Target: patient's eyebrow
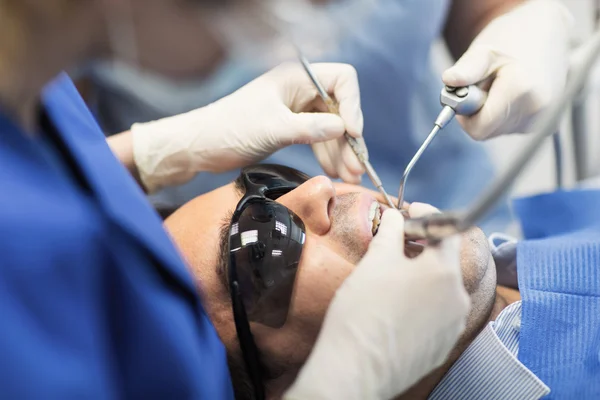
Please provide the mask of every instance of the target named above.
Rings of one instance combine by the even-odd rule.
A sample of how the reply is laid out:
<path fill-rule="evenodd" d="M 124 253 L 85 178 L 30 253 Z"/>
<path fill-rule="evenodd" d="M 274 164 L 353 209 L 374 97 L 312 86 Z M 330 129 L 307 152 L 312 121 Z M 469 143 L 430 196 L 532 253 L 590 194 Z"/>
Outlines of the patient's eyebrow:
<path fill-rule="evenodd" d="M 230 210 L 223 218 L 220 222 L 219 230 L 218 251 L 218 259 L 216 267 L 216 272 L 219 279 L 227 291 L 229 291 L 228 276 L 228 266 L 229 256 L 228 252 L 229 238 L 229 231 L 231 220 L 233 216 L 233 210 Z M 242 197 L 244 194 L 244 187 L 241 173 L 233 182 L 233 186 L 235 193 Z"/>
<path fill-rule="evenodd" d="M 233 182 L 235 192 L 241 197 L 245 194 L 245 190 L 242 174 L 240 174 Z"/>
<path fill-rule="evenodd" d="M 231 219 L 233 215 L 233 211 L 231 211 L 220 221 L 219 232 L 219 239 L 218 243 L 219 249 L 218 248 L 219 254 L 216 269 L 217 276 L 228 292 L 229 291 L 228 276 L 228 266 L 229 256 L 228 252 L 230 227 Z"/>
<path fill-rule="evenodd" d="M 230 210 L 220 222 L 219 230 L 218 253 L 219 254 L 216 269 L 217 276 L 227 291 L 229 292 L 228 272 L 229 256 L 228 252 L 230 223 L 233 216 L 233 210 Z M 242 198 L 245 193 L 245 189 L 241 173 L 233 182 L 234 191 Z"/>

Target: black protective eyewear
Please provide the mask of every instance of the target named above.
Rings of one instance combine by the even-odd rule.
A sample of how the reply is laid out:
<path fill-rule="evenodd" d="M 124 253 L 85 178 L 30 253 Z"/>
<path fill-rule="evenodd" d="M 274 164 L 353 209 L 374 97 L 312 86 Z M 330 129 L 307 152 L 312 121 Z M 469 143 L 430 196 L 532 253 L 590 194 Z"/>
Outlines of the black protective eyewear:
<path fill-rule="evenodd" d="M 235 209 L 229 229 L 228 252 L 229 256 L 228 279 L 237 334 L 248 373 L 253 383 L 256 397 L 261 400 L 265 397 L 262 368 L 257 348 L 250 327 L 249 321 L 258 321 L 272 327 L 281 327 L 285 322 L 289 309 L 295 278 L 305 239 L 305 226 L 301 219 L 289 209 L 275 200 L 307 181 L 309 177 L 303 173 L 292 168 L 276 165 L 262 164 L 242 169 L 241 178 L 245 193 Z"/>

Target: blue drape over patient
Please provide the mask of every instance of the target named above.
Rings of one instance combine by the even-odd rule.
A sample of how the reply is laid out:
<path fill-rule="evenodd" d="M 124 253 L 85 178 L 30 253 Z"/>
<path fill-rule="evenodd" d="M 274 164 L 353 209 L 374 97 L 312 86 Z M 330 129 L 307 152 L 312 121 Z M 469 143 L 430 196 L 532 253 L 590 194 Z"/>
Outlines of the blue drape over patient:
<path fill-rule="evenodd" d="M 523 301 L 523 307 L 519 359 L 552 389 L 548 398 L 561 399 L 600 399 L 600 191 L 588 191 L 559 192 L 518 200 L 514 204 L 515 211 L 521 220 L 526 239 L 518 244 L 517 258 L 519 287 Z"/>

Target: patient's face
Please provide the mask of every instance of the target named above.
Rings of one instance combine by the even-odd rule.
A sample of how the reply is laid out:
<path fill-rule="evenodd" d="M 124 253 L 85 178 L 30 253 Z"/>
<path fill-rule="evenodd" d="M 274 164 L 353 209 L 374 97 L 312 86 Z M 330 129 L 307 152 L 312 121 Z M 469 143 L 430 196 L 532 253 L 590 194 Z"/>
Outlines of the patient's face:
<path fill-rule="evenodd" d="M 302 324 L 302 329 L 311 329 L 316 334 L 327 307 L 334 293 L 364 254 L 372 238 L 369 209 L 376 200 L 373 195 L 354 186 L 334 184 L 326 177 L 315 177 L 277 200 L 298 215 L 305 224 L 306 238 L 296 278 L 294 292 L 286 326 Z M 181 208 L 166 221 L 166 226 L 197 276 L 204 283 L 205 272 L 214 270 L 219 261 L 218 257 L 221 246 L 220 232 L 243 194 L 232 183 L 193 200 Z"/>
<path fill-rule="evenodd" d="M 366 251 L 372 238 L 369 210 L 376 198 L 377 194 L 357 186 L 332 182 L 323 176 L 313 178 L 277 200 L 294 212 L 303 220 L 306 230 L 306 239 L 299 266 L 287 321 L 281 329 L 274 329 L 255 323 L 251 324 L 259 346 L 267 356 L 286 358 L 286 363 L 302 365 L 313 345 L 322 323 L 327 308 L 335 292 L 349 275 Z M 193 200 L 182 207 L 164 223 L 199 282 L 207 309 L 222 339 L 228 347 L 235 345 L 235 331 L 226 289 L 216 273 L 220 251 L 220 231 L 243 194 L 236 189 L 234 184 L 229 184 Z M 492 305 L 495 291 L 495 272 L 485 237 L 481 231 L 473 230 L 464 236 L 461 254 L 462 271 L 465 285 L 472 297 L 473 307 L 466 334 L 471 335 L 482 326 Z"/>

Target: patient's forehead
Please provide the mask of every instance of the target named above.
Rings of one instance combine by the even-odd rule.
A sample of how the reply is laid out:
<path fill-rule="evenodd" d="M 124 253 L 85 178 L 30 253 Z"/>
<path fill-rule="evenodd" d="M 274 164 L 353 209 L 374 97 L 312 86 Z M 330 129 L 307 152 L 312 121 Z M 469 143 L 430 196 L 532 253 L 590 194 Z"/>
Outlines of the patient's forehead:
<path fill-rule="evenodd" d="M 219 240 L 221 227 L 238 203 L 241 196 L 235 189 L 234 183 L 230 183 L 208 193 L 198 196 L 181 207 L 165 220 L 164 225 L 184 257 L 192 268 L 201 268 L 207 265 L 216 265 L 219 252 Z"/>

